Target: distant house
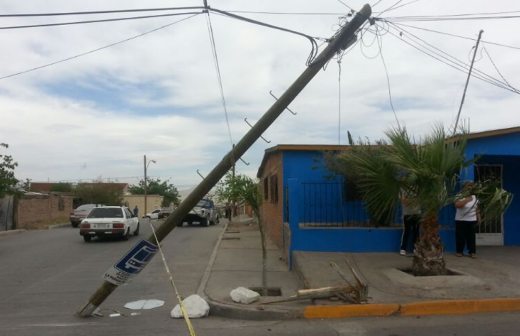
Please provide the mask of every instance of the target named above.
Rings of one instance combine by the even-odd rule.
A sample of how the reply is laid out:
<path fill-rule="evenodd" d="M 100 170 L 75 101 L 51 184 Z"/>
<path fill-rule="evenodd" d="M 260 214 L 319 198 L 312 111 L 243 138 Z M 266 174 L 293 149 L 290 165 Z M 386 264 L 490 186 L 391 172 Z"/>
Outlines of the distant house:
<path fill-rule="evenodd" d="M 398 210 L 395 219 L 389 223 L 377 223 L 371 220 L 353 186 L 341 176 L 334 175 L 326 166 L 324 160 L 324 153 L 328 151 L 348 151 L 352 147 L 339 145 L 279 145 L 266 150 L 257 174 L 260 181 L 263 194 L 262 214 L 267 233 L 274 242 L 282 249 L 289 265 L 292 251 L 398 252 L 402 228 L 401 214 Z M 466 158 L 480 157 L 477 164 L 462 171 L 463 179 L 484 179 L 493 176 L 500 179 L 505 189 L 515 193 L 520 192 L 520 177 L 515 174 L 520 168 L 520 127 L 470 134 L 466 151 Z M 484 245 L 520 245 L 520 216 L 519 199 L 514 199 L 513 203 L 503 217 L 491 223 L 485 223 L 478 229 L 477 244 Z M 454 207 L 448 206 L 440 213 L 441 235 L 446 250 L 450 251 L 454 250 Z"/>

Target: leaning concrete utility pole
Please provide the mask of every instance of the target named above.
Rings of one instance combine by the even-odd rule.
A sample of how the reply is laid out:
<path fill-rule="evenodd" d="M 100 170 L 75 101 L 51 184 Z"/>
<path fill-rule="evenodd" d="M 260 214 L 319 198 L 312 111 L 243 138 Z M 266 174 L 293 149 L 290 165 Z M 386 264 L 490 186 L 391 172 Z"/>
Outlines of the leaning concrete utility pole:
<path fill-rule="evenodd" d="M 454 135 L 456 134 L 459 120 L 463 104 L 464 104 L 466 93 L 471 76 L 473 67 L 479 44 L 483 31 L 484 30 L 480 30 L 476 44 L 472 59 L 464 89 L 463 94 L 459 108 L 457 115 L 453 132 L 453 136 Z"/>
<path fill-rule="evenodd" d="M 358 29 L 371 16 L 371 8 L 367 3 L 330 41 L 328 45 L 294 82 L 264 114 L 261 118 L 214 168 L 206 177 L 183 201 L 178 207 L 156 231 L 157 242 L 153 234 L 146 240 L 140 242 L 110 270 L 105 273 L 105 280 L 77 314 L 78 316 L 85 317 L 91 316 L 94 312 L 115 289 L 118 285 L 123 283 L 129 278 L 139 272 L 153 256 L 157 248 L 156 243 L 161 241 L 177 226 L 182 224 L 182 220 L 197 203 L 200 199 L 204 197 L 267 129 L 332 57 L 342 49 L 346 48 Z"/>

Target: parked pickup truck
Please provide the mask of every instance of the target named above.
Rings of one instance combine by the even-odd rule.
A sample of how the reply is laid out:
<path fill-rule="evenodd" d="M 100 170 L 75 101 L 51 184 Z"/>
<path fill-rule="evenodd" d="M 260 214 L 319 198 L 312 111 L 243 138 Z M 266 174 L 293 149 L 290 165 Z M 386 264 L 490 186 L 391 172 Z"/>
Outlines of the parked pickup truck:
<path fill-rule="evenodd" d="M 189 226 L 196 223 L 202 226 L 205 226 L 218 224 L 219 220 L 218 213 L 216 209 L 213 201 L 209 199 L 201 199 L 193 209 L 187 214 L 179 225 L 182 226 L 186 222 Z"/>

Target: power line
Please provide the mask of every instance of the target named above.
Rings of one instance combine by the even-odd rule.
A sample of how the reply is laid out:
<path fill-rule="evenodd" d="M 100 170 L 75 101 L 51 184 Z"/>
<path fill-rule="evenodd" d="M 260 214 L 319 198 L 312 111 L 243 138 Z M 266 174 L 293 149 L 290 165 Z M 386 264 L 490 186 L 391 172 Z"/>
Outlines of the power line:
<path fill-rule="evenodd" d="M 231 13 L 246 14 L 253 14 L 274 15 L 290 15 L 299 16 L 297 15 L 306 16 L 336 16 L 345 15 L 345 13 L 339 12 L 285 12 L 263 11 L 257 11 L 235 10 L 228 10 L 226 11 Z"/>
<path fill-rule="evenodd" d="M 467 73 L 470 66 L 466 63 L 452 56 L 446 52 L 436 47 L 415 35 L 403 29 L 400 29 L 408 34 L 404 36 L 409 37 L 409 35 L 421 43 L 425 45 L 428 50 L 435 53 L 444 59 L 459 67 L 462 71 Z M 474 72 L 485 78 L 489 81 L 494 83 L 495 85 L 499 85 L 500 87 L 507 86 L 502 82 L 495 78 L 475 68 Z M 389 23 L 389 25 L 395 26 L 395 24 Z"/>
<path fill-rule="evenodd" d="M 343 1 L 341 0 L 336 0 L 347 8 L 351 10 L 352 12 L 356 12 L 353 8 Z"/>
<path fill-rule="evenodd" d="M 489 16 L 473 16 L 472 17 L 470 13 L 468 16 L 452 16 L 448 15 L 444 16 L 413 16 L 391 17 L 387 17 L 383 19 L 393 22 L 405 22 L 412 21 L 429 22 L 452 21 L 457 21 L 480 20 L 495 20 L 512 19 L 516 19 L 520 18 L 520 15 L 511 15 Z M 376 20 L 380 20 L 383 18 L 376 18 Z"/>
<path fill-rule="evenodd" d="M 430 32 L 447 36 L 455 37 L 468 40 L 475 41 L 476 41 L 476 39 L 472 37 L 464 36 L 446 32 L 439 31 L 437 30 L 414 26 L 412 25 L 400 23 L 394 23 L 394 25 L 407 27 L 419 30 Z M 481 43 L 493 45 L 515 49 L 520 50 L 520 47 L 495 42 L 487 41 L 482 40 Z"/>
<path fill-rule="evenodd" d="M 84 56 L 124 43 L 135 39 L 152 33 L 166 28 L 194 17 L 201 13 L 198 13 L 171 23 L 167 24 L 145 32 L 139 34 L 98 48 L 69 57 L 53 62 L 40 66 L 21 71 L 4 76 L 0 77 L 0 80 L 24 74 L 41 69 L 54 65 L 78 58 Z"/>
<path fill-rule="evenodd" d="M 92 50 L 82 53 L 60 60 L 36 67 L 1 77 L 0 80 L 16 76 L 44 68 L 74 59 L 102 50 L 128 41 L 156 31 L 170 26 L 176 23 L 183 21 L 200 14 L 204 13 L 206 11 L 199 11 L 201 12 L 189 13 L 191 12 L 183 13 L 168 14 L 157 16 L 147 16 L 150 17 L 154 17 L 180 15 L 187 15 L 192 14 L 191 16 L 171 24 L 165 25 L 141 34 Z M 264 23 L 259 21 L 246 18 L 220 10 L 214 9 L 209 9 L 222 15 L 252 23 L 287 32 L 302 36 L 308 39 L 311 43 L 311 51 L 308 58 L 307 63 L 310 63 L 316 55 L 318 50 L 317 44 L 314 38 L 308 35 L 288 29 Z M 68 23 L 58 23 L 54 24 L 33 25 L 27 26 L 13 26 L 12 30 L 17 27 L 21 28 L 38 27 L 45 27 L 55 25 L 63 25 Z M 41 14 L 24 14 L 33 16 L 42 15 L 71 15 L 74 13 L 45 13 Z M 106 22 L 108 20 L 91 20 L 87 21 L 77 21 L 71 24 L 102 22 Z M 99 13 L 97 12 L 75 12 L 80 14 L 87 13 Z M 130 10 L 121 10 L 112 12 L 117 12 L 128 11 Z M 0 29 L 8 29 L 8 27 L 0 27 Z M 192 7 L 195 8 L 205 8 L 203 7 Z M 23 15 L 21 14 L 10 14 L 13 15 Z M 119 18 L 120 20 L 126 18 Z"/>
<path fill-rule="evenodd" d="M 173 9 L 185 8 L 194 9 L 201 9 L 201 12 L 174 13 L 153 15 L 114 18 L 93 20 L 75 21 L 52 23 L 27 25 L 7 26 L 0 27 L 0 30 L 17 29 L 43 27 L 71 25 L 84 24 L 130 20 L 165 17 L 178 15 L 199 14 L 203 12 L 213 12 L 236 19 L 274 29 L 302 36 L 308 39 L 311 44 L 311 51 L 307 61 L 307 65 L 311 63 L 316 56 L 318 51 L 317 44 L 314 37 L 308 35 L 300 32 L 248 18 L 231 13 L 226 11 L 208 7 L 198 7 L 178 7 Z M 69 15 L 112 13 L 148 11 L 168 10 L 172 10 L 172 8 L 159 9 L 158 7 L 153 9 L 138 9 L 124 10 L 102 11 L 78 12 L 56 13 L 28 14 L 7 14 L 6 16 L 20 15 L 33 16 L 46 16 Z"/>
<path fill-rule="evenodd" d="M 191 6 L 189 7 L 177 7 L 155 8 L 127 9 L 113 10 L 91 11 L 65 12 L 36 13 L 24 13 L 4 14 L 0 14 L 0 18 L 3 17 L 37 17 L 60 16 L 87 15 L 91 15 L 123 13 L 141 12 L 160 11 L 185 10 L 191 10 L 204 9 L 204 7 L 198 6 Z"/>
<path fill-rule="evenodd" d="M 376 25 L 376 32 L 377 42 L 379 50 L 379 54 L 384 68 L 387 81 L 387 85 L 389 98 L 390 105 L 392 109 L 398 128 L 399 129 L 401 129 L 401 127 L 394 107 L 391 89 L 391 85 L 388 70 L 385 59 L 384 58 L 382 50 L 382 39 L 380 38 L 378 30 Z"/>
<path fill-rule="evenodd" d="M 202 10 L 201 12 L 191 12 L 175 13 L 165 14 L 151 15 L 141 16 L 125 17 L 105 19 L 91 20 L 78 21 L 60 22 L 56 23 L 36 24 L 29 25 L 7 26 L 1 26 L 0 30 L 23 29 L 28 28 L 49 27 L 56 26 L 74 25 L 95 23 L 108 22 L 123 21 L 130 20 L 147 19 L 151 18 L 168 17 L 182 15 L 202 14 Z"/>
<path fill-rule="evenodd" d="M 233 141 L 229 119 L 224 91 L 222 78 L 219 63 L 218 57 L 214 35 L 210 16 L 209 12 L 206 12 L 207 25 L 211 46 L 212 53 L 215 67 L 217 75 L 217 77 L 221 99 L 228 131 L 229 138 L 232 148 L 234 143 Z"/>
<path fill-rule="evenodd" d="M 390 34 L 419 51 L 459 71 L 466 73 L 470 66 L 427 42 L 404 30 L 408 34 L 402 34 L 403 29 L 392 27 L 392 22 L 388 25 L 399 32 L 397 34 L 389 30 Z M 510 86 L 491 76 L 475 68 L 472 76 L 497 87 L 505 89 L 514 93 L 520 94 L 519 90 Z M 409 36 L 413 37 L 417 40 L 410 39 Z M 409 37 L 409 40 L 404 39 Z"/>
<path fill-rule="evenodd" d="M 386 12 L 391 10 L 396 6 L 404 0 L 399 0 L 392 5 L 387 8 L 378 14 L 380 15 L 384 14 Z"/>
<path fill-rule="evenodd" d="M 490 12 L 468 13 L 446 14 L 439 15 L 425 16 L 403 16 L 398 18 L 431 18 L 429 17 L 442 18 L 462 17 L 481 16 L 489 16 L 498 15 L 509 14 L 520 13 L 520 10 L 516 10 L 514 11 L 510 11 Z M 387 18 L 385 19 L 389 19 L 391 18 Z M 415 0 L 418 1 L 420 0 Z"/>
<path fill-rule="evenodd" d="M 485 52 L 489 59 L 496 71 L 505 83 L 510 87 L 512 87 L 503 75 L 499 70 L 492 58 L 491 56 L 485 47 L 484 47 L 481 49 Z"/>
<path fill-rule="evenodd" d="M 298 35 L 306 38 L 311 44 L 311 51 L 308 57 L 306 64 L 309 65 L 313 61 L 317 54 L 318 50 L 317 41 L 316 43 L 316 38 L 300 32 L 278 26 L 273 25 L 263 22 L 245 17 L 234 14 L 226 11 L 220 10 L 213 8 L 209 8 L 210 11 L 229 17 L 239 20 L 258 25 L 290 33 Z"/>
<path fill-rule="evenodd" d="M 399 5 L 401 6 L 395 6 L 398 4 L 395 4 L 393 8 L 388 10 L 387 9 L 387 13 L 389 11 L 393 11 L 400 8 L 404 7 L 417 2 L 422 0 L 414 0 L 410 1 L 406 3 Z"/>

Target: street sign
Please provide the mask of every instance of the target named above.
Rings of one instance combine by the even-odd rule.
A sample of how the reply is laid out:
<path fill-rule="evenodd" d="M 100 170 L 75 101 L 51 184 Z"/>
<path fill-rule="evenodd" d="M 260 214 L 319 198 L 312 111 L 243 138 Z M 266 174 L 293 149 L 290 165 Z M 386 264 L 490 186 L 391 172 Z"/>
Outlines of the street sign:
<path fill-rule="evenodd" d="M 136 275 L 143 269 L 156 253 L 159 247 L 145 240 L 142 240 L 135 245 L 129 252 L 104 274 L 104 279 L 109 282 L 115 285 L 120 285 L 128 281 L 131 277 Z"/>

